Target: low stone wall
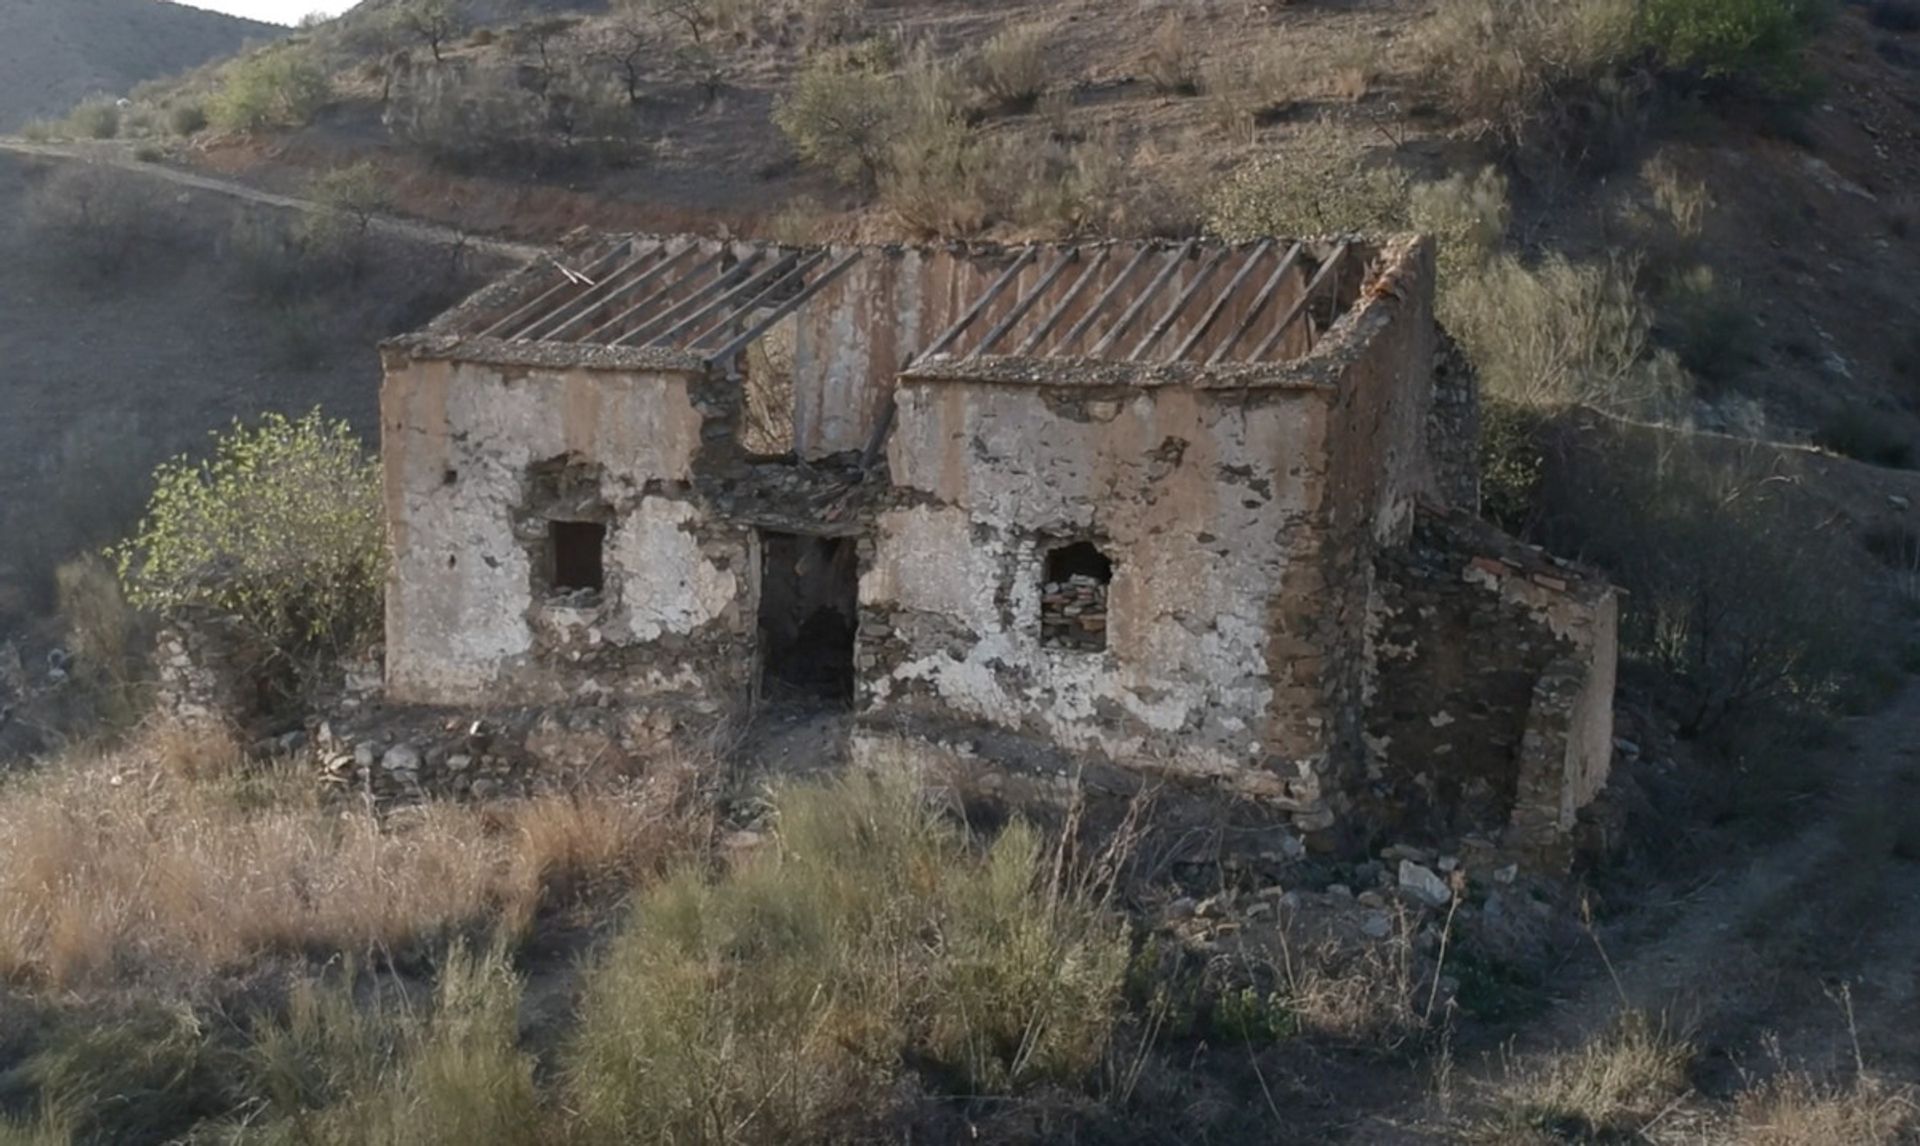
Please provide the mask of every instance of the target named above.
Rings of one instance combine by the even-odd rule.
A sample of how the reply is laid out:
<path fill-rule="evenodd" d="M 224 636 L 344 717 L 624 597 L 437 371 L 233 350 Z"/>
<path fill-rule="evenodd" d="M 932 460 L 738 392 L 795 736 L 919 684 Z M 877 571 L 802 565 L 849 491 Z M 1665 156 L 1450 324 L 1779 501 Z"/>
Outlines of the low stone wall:
<path fill-rule="evenodd" d="M 212 722 L 242 726 L 260 714 L 263 705 L 261 678 L 265 657 L 231 619 L 218 617 L 175 617 L 157 633 L 154 658 L 156 707 L 162 714 L 189 723 Z"/>

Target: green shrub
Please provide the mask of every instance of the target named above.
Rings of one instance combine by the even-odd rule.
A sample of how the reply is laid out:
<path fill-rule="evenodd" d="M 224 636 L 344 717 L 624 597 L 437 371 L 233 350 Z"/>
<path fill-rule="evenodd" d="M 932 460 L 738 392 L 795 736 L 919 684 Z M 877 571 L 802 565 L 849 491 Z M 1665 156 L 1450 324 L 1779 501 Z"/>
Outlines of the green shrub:
<path fill-rule="evenodd" d="M 1578 265 L 1554 253 L 1532 268 L 1510 254 L 1495 256 L 1480 269 L 1452 282 L 1440 300 L 1440 317 L 1476 365 L 1484 394 L 1510 403 L 1547 408 L 1582 405 L 1635 416 L 1657 416 L 1670 412 L 1687 390 L 1684 372 L 1670 354 L 1658 351 L 1651 344 L 1652 317 L 1635 291 L 1636 267 L 1623 261 Z"/>
<path fill-rule="evenodd" d="M 61 276 L 103 283 L 136 266 L 174 237 L 178 217 L 173 207 L 157 194 L 150 180 L 108 166 L 64 165 L 51 172 L 28 196 L 22 221 L 38 237 L 37 254 L 55 261 Z"/>
<path fill-rule="evenodd" d="M 120 110 L 114 101 L 105 97 L 97 97 L 80 103 L 68 116 L 67 122 L 69 133 L 80 138 L 95 139 L 113 139 L 119 134 L 121 126 Z"/>
<path fill-rule="evenodd" d="M 308 254 L 342 265 L 357 275 L 363 263 L 367 237 L 375 219 L 391 210 L 393 202 L 389 182 L 372 162 L 363 162 L 335 168 L 316 178 L 310 186 L 309 197 L 321 208 L 305 218 L 304 237 Z"/>
<path fill-rule="evenodd" d="M 1809 82 L 1802 55 L 1808 40 L 1831 12 L 1831 0 L 1640 0 L 1640 36 L 1662 62 L 1671 67 L 1696 71 L 1708 79 L 1753 81 L 1763 89 L 1781 93 L 1803 92 Z"/>
<path fill-rule="evenodd" d="M 18 1075 L 39 1095 L 41 1134 L 56 1141 L 57 1128 L 69 1129 L 76 1141 L 107 1143 L 158 1143 L 172 1140 L 201 1120 L 221 1113 L 230 1101 L 231 1059 L 204 1028 L 199 1017 L 185 1006 L 144 1000 L 116 1013 L 78 1012 L 58 1024 L 22 1066 Z"/>
<path fill-rule="evenodd" d="M 287 653 L 347 648 L 378 633 L 386 559 L 379 470 L 344 422 L 324 420 L 317 410 L 295 421 L 272 413 L 250 427 L 238 424 L 216 438 L 210 458 L 177 457 L 156 469 L 154 493 L 135 535 L 114 549 L 120 575 L 133 605 L 163 613 L 184 609 L 211 609 L 234 617 L 271 648 Z"/>
<path fill-rule="evenodd" d="M 1751 308 L 1736 290 L 1720 281 L 1710 267 L 1702 265 L 1687 268 L 1662 287 L 1657 296 L 1660 330 L 1684 367 L 1698 377 L 1720 382 L 1737 374 L 1751 359 L 1755 326 Z"/>
<path fill-rule="evenodd" d="M 889 163 L 889 153 L 903 129 L 902 86 L 897 79 L 831 54 L 819 56 L 800 72 L 792 91 L 775 107 L 774 120 L 804 161 L 820 166 L 847 185 L 873 187 Z"/>
<path fill-rule="evenodd" d="M 1122 927 L 1095 904 L 1050 880 L 1037 834 L 1015 824 L 980 855 L 964 832 L 933 815 L 903 772 L 782 791 L 775 799 L 775 838 L 717 881 L 688 871 L 649 891 L 586 983 L 578 1036 L 568 1055 L 568 1097 L 591 1141 L 802 1141 L 853 1133 L 883 1113 L 890 1082 L 908 1062 L 969 1094 L 1017 1092 L 1042 1083 L 1082 1084 L 1102 1059 L 1114 1022 L 1128 951 Z"/>
<path fill-rule="evenodd" d="M 299 127 L 309 123 L 331 96 L 331 85 L 326 75 L 305 51 L 288 45 L 257 52 L 228 66 L 223 75 L 221 86 L 207 109 L 213 123 L 225 130 L 251 132 L 273 127 Z"/>
<path fill-rule="evenodd" d="M 191 136 L 204 129 L 209 121 L 205 110 L 198 102 L 187 102 L 174 105 L 168 112 L 168 125 L 174 134 L 182 136 Z"/>
<path fill-rule="evenodd" d="M 59 135 L 59 130 L 56 125 L 44 119 L 35 119 L 29 121 L 21 127 L 21 137 L 31 142 L 42 143 L 51 141 Z"/>
<path fill-rule="evenodd" d="M 1484 268 L 1503 244 L 1511 214 L 1506 177 L 1496 168 L 1488 166 L 1473 174 L 1457 173 L 1444 179 L 1414 186 L 1409 195 L 1408 216 L 1414 229 L 1433 236 L 1437 243 L 1441 291 Z"/>
<path fill-rule="evenodd" d="M 333 983 L 297 983 L 283 1020 L 256 1025 L 243 1070 L 248 1092 L 263 1101 L 264 1116 L 247 1140 L 335 1146 L 364 1143 L 469 1146 L 479 1143 L 533 1144 L 544 1140 L 530 1057 L 517 1050 L 517 1014 L 523 988 L 502 953 L 475 954 L 457 945 L 442 964 L 431 1008 L 424 1012 L 376 993 L 370 1003 L 359 1001 L 351 972 Z"/>

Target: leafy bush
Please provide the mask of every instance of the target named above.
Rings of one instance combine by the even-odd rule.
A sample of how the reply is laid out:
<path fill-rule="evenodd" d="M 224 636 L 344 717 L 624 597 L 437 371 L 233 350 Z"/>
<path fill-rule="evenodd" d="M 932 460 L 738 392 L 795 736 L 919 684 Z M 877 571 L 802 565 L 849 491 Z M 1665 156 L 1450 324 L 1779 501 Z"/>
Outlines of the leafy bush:
<path fill-rule="evenodd" d="M 146 180 L 104 166 L 70 165 L 53 171 L 31 191 L 24 212 L 24 223 L 39 237 L 38 253 L 57 262 L 62 275 L 99 282 L 127 270 L 173 237 L 177 216 Z"/>
<path fill-rule="evenodd" d="M 260 51 L 229 66 L 223 74 L 221 87 L 211 101 L 207 111 L 213 123 L 225 130 L 251 132 L 273 127 L 299 127 L 309 123 L 331 96 L 331 86 L 326 74 L 306 52 L 290 45 Z"/>
<path fill-rule="evenodd" d="M 873 187 L 889 163 L 889 153 L 903 129 L 900 82 L 867 66 L 851 63 L 837 55 L 822 55 L 801 71 L 791 92 L 777 104 L 773 119 L 804 161 L 821 166 L 845 184 Z"/>
<path fill-rule="evenodd" d="M 155 473 L 155 491 L 135 535 L 115 548 L 115 558 L 130 602 L 158 612 L 199 608 L 233 616 L 268 647 L 287 654 L 310 650 L 335 651 L 352 646 L 378 632 L 386 558 L 379 470 L 344 422 L 324 420 L 317 410 L 295 421 L 272 413 L 250 428 L 239 424 L 217 437 L 211 457 L 199 460 L 182 456 L 161 465 Z"/>
<path fill-rule="evenodd" d="M 193 102 L 178 103 L 170 108 L 168 114 L 168 125 L 175 135 L 190 136 L 205 128 L 209 121 L 205 110 L 199 103 Z"/>
<path fill-rule="evenodd" d="M 1085 896 L 1049 880 L 1036 833 L 1015 824 L 981 856 L 962 830 L 936 818 L 901 772 L 784 791 L 775 798 L 776 837 L 717 881 L 689 871 L 644 894 L 631 921 L 587 978 L 578 1036 L 568 1057 L 568 1095 L 592 1141 L 796 1141 L 831 1137 L 876 1116 L 904 1060 L 974 1094 L 1016 1092 L 1041 1083 L 1082 1084 L 1101 1060 L 1115 1019 L 1128 948 L 1121 926 Z"/>
<path fill-rule="evenodd" d="M 1504 242 L 1511 214 L 1507 178 L 1496 168 L 1488 166 L 1473 174 L 1457 173 L 1439 181 L 1415 185 L 1409 193 L 1408 218 L 1414 229 L 1433 236 L 1437 242 L 1441 291 L 1486 267 Z"/>
<path fill-rule="evenodd" d="M 67 124 L 70 134 L 86 139 L 113 139 L 119 134 L 121 125 L 120 110 L 114 100 L 104 97 L 97 97 L 82 102 L 67 116 Z"/>
<path fill-rule="evenodd" d="M 1783 93 L 1803 91 L 1808 81 L 1800 53 L 1831 9 L 1831 0 L 1640 0 L 1640 36 L 1667 66 L 1696 71 L 1709 79 L 1751 79 L 1765 89 Z"/>
<path fill-rule="evenodd" d="M 1629 262 L 1576 264 L 1555 253 L 1533 268 L 1511 255 L 1494 256 L 1483 268 L 1451 283 L 1441 299 L 1440 316 L 1476 365 L 1485 394 L 1514 404 L 1552 408 L 1578 404 L 1643 417 L 1669 412 L 1686 391 L 1686 379 L 1676 360 L 1651 346 L 1652 317 L 1635 291 L 1635 266 Z"/>
<path fill-rule="evenodd" d="M 374 220 L 392 209 L 392 195 L 388 182 L 373 163 L 365 161 L 328 171 L 313 181 L 308 195 L 321 209 L 306 218 L 303 235 L 310 255 L 342 265 L 357 275 L 362 268 L 367 237 Z"/>

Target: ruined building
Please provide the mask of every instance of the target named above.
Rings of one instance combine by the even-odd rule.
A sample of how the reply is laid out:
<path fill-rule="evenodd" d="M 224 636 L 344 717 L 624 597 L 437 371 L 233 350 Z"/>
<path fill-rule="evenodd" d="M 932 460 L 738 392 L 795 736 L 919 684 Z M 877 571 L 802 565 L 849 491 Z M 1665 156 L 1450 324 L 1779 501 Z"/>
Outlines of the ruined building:
<path fill-rule="evenodd" d="M 1044 787 L 1073 778 L 1118 789 L 1153 779 L 1246 798 L 1330 848 L 1376 836 L 1481 831 L 1515 846 L 1553 846 L 1605 779 L 1610 757 L 1615 604 L 1607 585 L 1480 525 L 1474 514 L 1472 385 L 1441 346 L 1432 314 L 1433 249 L 1426 239 L 809 247 L 635 235 L 584 242 L 500 282 L 384 352 L 383 449 L 394 561 L 387 622 L 387 688 L 396 700 L 453 704 L 601 703 L 697 714 L 796 696 L 852 709 L 856 758 L 990 772 Z"/>

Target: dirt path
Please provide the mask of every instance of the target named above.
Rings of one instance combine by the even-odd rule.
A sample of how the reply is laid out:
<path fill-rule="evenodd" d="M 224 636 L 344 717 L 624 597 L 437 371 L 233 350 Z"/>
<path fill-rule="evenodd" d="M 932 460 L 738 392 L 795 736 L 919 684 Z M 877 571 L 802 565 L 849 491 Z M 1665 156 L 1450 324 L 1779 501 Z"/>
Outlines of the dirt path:
<path fill-rule="evenodd" d="M 281 209 L 309 213 L 324 209 L 312 200 L 266 191 L 239 183 L 205 176 L 173 167 L 135 160 L 123 149 L 111 144 L 92 145 L 35 143 L 15 138 L 0 137 L 0 151 L 38 157 L 105 165 L 183 186 Z M 372 228 L 386 236 L 431 244 L 465 244 L 470 248 L 519 261 L 530 261 L 546 253 L 543 247 L 477 236 L 455 228 L 427 222 L 384 216 L 373 219 Z"/>
<path fill-rule="evenodd" d="M 1920 993 L 1920 801 L 1920 686 L 1911 685 L 1876 714 L 1845 720 L 1838 744 L 1809 758 L 1808 766 L 1832 769 L 1832 786 L 1799 835 L 1732 862 L 1715 879 L 1643 921 L 1665 926 L 1647 942 L 1609 941 L 1613 969 L 1595 968 L 1538 1030 L 1566 1046 L 1604 1027 L 1625 1000 L 1633 1006 L 1666 1013 L 1692 1029 L 1704 1063 L 1695 1080 L 1707 1091 L 1735 1083 L 1741 1070 L 1770 1070 L 1765 1039 L 1776 1034 L 1798 1066 L 1818 1071 L 1851 1066 L 1854 1052 L 1847 1011 L 1857 1025 L 1860 1053 L 1870 1068 L 1905 1078 L 1920 1077 L 1920 1028 L 1914 1008 Z"/>

